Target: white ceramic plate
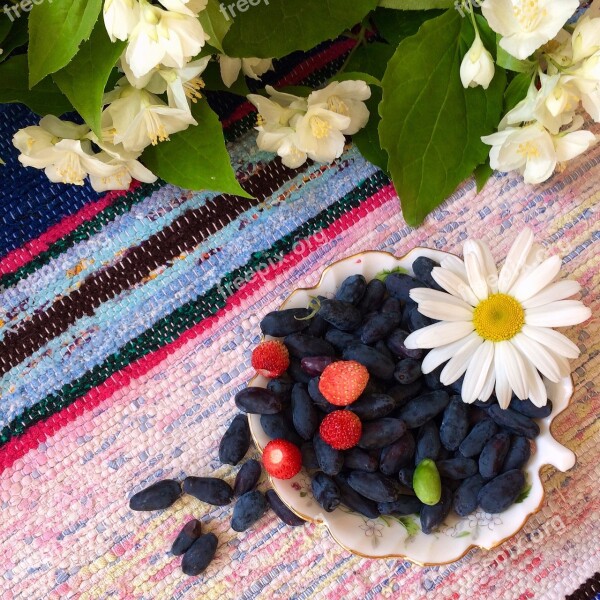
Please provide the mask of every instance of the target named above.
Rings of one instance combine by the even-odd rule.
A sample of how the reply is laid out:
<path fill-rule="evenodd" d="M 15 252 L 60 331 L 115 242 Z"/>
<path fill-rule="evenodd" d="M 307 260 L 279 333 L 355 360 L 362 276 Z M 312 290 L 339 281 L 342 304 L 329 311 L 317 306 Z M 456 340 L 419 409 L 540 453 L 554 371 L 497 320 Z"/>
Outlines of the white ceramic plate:
<path fill-rule="evenodd" d="M 528 482 L 531 488 L 526 498 L 500 514 L 492 515 L 479 510 L 467 517 L 460 518 L 452 512 L 438 531 L 429 535 L 421 533 L 417 516 L 396 518 L 388 516 L 370 520 L 342 506 L 330 513 L 325 512 L 312 497 L 309 475 L 303 470 L 291 480 L 271 479 L 273 487 L 284 502 L 291 510 L 306 520 L 323 523 L 341 546 L 358 555 L 370 558 L 405 558 L 420 565 L 438 565 L 456 561 L 474 547 L 491 549 L 520 531 L 529 517 L 540 509 L 544 499 L 544 491 L 539 475 L 540 468 L 547 463 L 564 472 L 575 465 L 575 454 L 557 442 L 550 432 L 551 421 L 567 407 L 573 391 L 572 378 L 566 378 L 557 384 L 546 381 L 549 398 L 554 402 L 551 416 L 538 422 L 541 432 L 535 441 L 536 449 L 525 468 Z M 294 290 L 280 308 L 307 307 L 311 296 L 321 295 L 332 297 L 344 279 L 350 275 L 360 273 L 369 281 L 382 271 L 402 267 L 412 275 L 412 262 L 421 255 L 439 262 L 443 256 L 443 252 L 418 247 L 402 258 L 383 252 L 365 252 L 334 263 L 323 272 L 320 282 L 314 288 Z M 261 427 L 259 415 L 249 415 L 251 433 L 260 452 L 270 440 Z M 268 380 L 258 375 L 250 385 L 265 387 Z"/>

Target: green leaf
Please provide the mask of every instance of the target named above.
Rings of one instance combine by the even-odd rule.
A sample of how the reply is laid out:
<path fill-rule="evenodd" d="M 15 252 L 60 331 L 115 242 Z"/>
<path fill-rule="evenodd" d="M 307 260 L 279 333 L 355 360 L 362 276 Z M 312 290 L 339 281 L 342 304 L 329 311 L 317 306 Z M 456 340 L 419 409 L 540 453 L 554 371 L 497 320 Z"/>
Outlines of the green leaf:
<path fill-rule="evenodd" d="M 73 109 L 67 99 L 61 92 L 49 76 L 29 90 L 27 57 L 24 53 L 13 57 L 0 64 L 0 103 L 10 103 L 19 102 L 25 104 L 33 111 L 40 115 L 53 114 L 58 116 Z"/>
<path fill-rule="evenodd" d="M 526 483 L 524 487 L 515 501 L 515 503 L 522 503 L 529 495 L 532 487 L 531 484 Z"/>
<path fill-rule="evenodd" d="M 471 532 L 466 530 L 462 532 L 455 536 L 457 538 L 461 538 L 466 537 L 472 534 L 471 533 Z"/>
<path fill-rule="evenodd" d="M 385 282 L 385 281 L 389 275 L 397 273 L 399 274 L 403 274 L 407 273 L 406 269 L 405 269 L 401 267 L 395 267 L 394 269 L 388 270 L 384 270 L 376 274 L 374 278 L 379 280 L 383 282 Z"/>
<path fill-rule="evenodd" d="M 367 73 L 381 81 L 387 64 L 389 60 L 393 55 L 395 51 L 395 46 L 387 43 L 374 42 L 357 48 L 346 65 L 344 71 Z"/>
<path fill-rule="evenodd" d="M 27 18 L 18 18 L 12 25 L 1 44 L 3 52 L 0 56 L 0 62 L 6 60 L 14 50 L 26 44 L 28 39 L 27 22 Z"/>
<path fill-rule="evenodd" d="M 416 10 L 441 9 L 448 9 L 455 6 L 455 0 L 380 0 L 379 5 L 380 7 L 398 10 Z"/>
<path fill-rule="evenodd" d="M 71 102 L 73 106 L 94 132 L 100 137 L 100 125 L 103 95 L 110 75 L 125 45 L 124 41 L 112 43 L 106 31 L 103 20 L 99 19 L 88 41 L 84 42 L 74 59 L 64 68 L 53 75 L 54 81 Z"/>
<path fill-rule="evenodd" d="M 351 72 L 345 71 L 337 74 L 331 78 L 331 81 L 361 80 L 365 81 L 368 85 L 372 85 L 376 86 L 381 87 L 381 81 L 377 78 L 367 73 L 357 72 Z"/>
<path fill-rule="evenodd" d="M 462 58 L 474 40 L 474 31 L 469 19 L 462 19 L 456 11 L 452 10 L 423 24 L 418 33 L 402 41 L 389 63 L 383 79 L 383 98 L 380 108 L 381 120 L 379 131 L 382 146 L 389 154 L 389 170 L 402 203 L 404 218 L 408 224 L 416 226 L 486 159 L 489 148 L 479 138 L 496 130 L 502 110 L 502 97 L 505 85 L 505 72 L 499 68 L 487 91 L 480 87 L 463 89 L 459 74 Z"/>
<path fill-rule="evenodd" d="M 511 71 L 522 73 L 527 73 L 532 74 L 537 69 L 538 63 L 537 61 L 521 60 L 515 58 L 500 46 L 500 42 L 501 36 L 497 35 L 496 61 L 499 66 Z"/>
<path fill-rule="evenodd" d="M 388 167 L 388 156 L 386 151 L 382 149 L 379 137 L 378 129 L 380 118 L 378 110 L 379 103 L 381 102 L 382 92 L 379 88 L 371 88 L 372 94 L 370 99 L 365 102 L 370 112 L 369 120 L 365 127 L 352 136 L 353 141 L 361 153 L 363 157 L 387 173 Z"/>
<path fill-rule="evenodd" d="M 101 0 L 45 0 L 40 3 L 34 5 L 31 11 L 29 19 L 29 74 L 31 87 L 48 75 L 54 73 L 67 65 L 76 54 L 82 41 L 88 39 L 98 18 L 102 4 Z"/>
<path fill-rule="evenodd" d="M 504 96 L 504 112 L 506 113 L 516 106 L 518 103 L 526 97 L 528 91 L 532 81 L 532 75 L 528 73 L 520 73 L 513 77 L 505 91 Z"/>
<path fill-rule="evenodd" d="M 223 12 L 220 8 L 221 6 L 225 7 L 226 3 L 222 3 L 217 0 L 209 0 L 206 8 L 200 12 L 198 17 L 204 30 L 210 37 L 209 42 L 212 47 L 216 48 L 219 52 L 223 53 L 222 42 L 232 23 L 228 10 Z"/>
<path fill-rule="evenodd" d="M 241 57 L 278 58 L 297 50 L 308 50 L 324 40 L 335 38 L 344 31 L 358 23 L 377 5 L 377 0 L 306 0 L 299 5 L 288 0 L 271 0 L 251 6 L 246 12 L 236 12 L 232 25 L 223 41 L 223 47 L 227 55 Z"/>
<path fill-rule="evenodd" d="M 5 13 L 0 13 L 0 44 L 3 42 L 9 33 L 12 27 L 13 23 L 8 17 Z"/>
<path fill-rule="evenodd" d="M 488 159 L 486 162 L 476 167 L 473 174 L 476 182 L 476 187 L 478 194 L 482 190 L 487 182 L 493 174 L 494 171 L 491 167 Z"/>
<path fill-rule="evenodd" d="M 142 155 L 142 162 L 157 175 L 166 181 L 184 188 L 196 190 L 208 190 L 246 197 L 251 197 L 238 183 L 230 162 L 230 158 L 225 146 L 223 131 L 217 116 L 210 108 L 205 100 L 192 105 L 192 113 L 199 126 L 191 126 L 186 130 L 171 136 L 171 140 L 147 148 Z"/>
<path fill-rule="evenodd" d="M 412 11 L 405 12 L 391 9 L 380 8 L 373 13 L 373 19 L 379 33 L 395 48 L 403 39 L 412 35 L 416 34 L 420 27 L 424 22 L 441 14 L 440 10 Z"/>

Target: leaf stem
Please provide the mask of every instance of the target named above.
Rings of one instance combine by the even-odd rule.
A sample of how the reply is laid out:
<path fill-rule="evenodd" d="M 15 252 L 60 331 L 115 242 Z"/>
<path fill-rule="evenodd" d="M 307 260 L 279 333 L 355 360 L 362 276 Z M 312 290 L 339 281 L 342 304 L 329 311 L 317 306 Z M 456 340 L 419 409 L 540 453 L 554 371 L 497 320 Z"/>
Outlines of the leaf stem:
<path fill-rule="evenodd" d="M 356 43 L 350 51 L 344 62 L 338 72 L 338 74 L 344 72 L 358 48 L 364 43 L 367 29 L 366 25 L 362 24 L 359 33 L 355 36 L 348 36 L 356 39 Z"/>

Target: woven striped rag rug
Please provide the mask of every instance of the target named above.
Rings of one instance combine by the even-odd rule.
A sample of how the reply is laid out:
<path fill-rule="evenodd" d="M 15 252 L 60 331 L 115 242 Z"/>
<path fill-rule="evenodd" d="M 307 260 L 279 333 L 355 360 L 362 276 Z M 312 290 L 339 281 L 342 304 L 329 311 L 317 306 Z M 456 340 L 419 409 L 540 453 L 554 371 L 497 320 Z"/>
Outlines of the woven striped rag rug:
<path fill-rule="evenodd" d="M 36 120 L 20 106 L 0 106 L 0 154 L 7 162 L 0 179 L 0 597 L 4 599 L 268 599 L 483 598 L 488 599 L 593 598 L 599 589 L 593 577 L 600 566 L 600 421 L 600 299 L 600 145 L 542 186 L 528 187 L 516 176 L 496 174 L 479 196 L 469 180 L 417 230 L 406 227 L 389 177 L 364 160 L 351 144 L 333 165 L 310 164 L 293 171 L 256 148 L 252 106 L 226 95 L 217 99 L 237 176 L 255 200 L 192 192 L 163 183 L 135 185 L 127 192 L 99 195 L 88 189 L 49 184 L 37 170 L 19 168 L 10 140 L 16 130 Z M 583 351 L 573 366 L 576 391 L 570 408 L 557 419 L 555 435 L 578 455 L 577 466 L 565 475 L 548 468 L 541 473 L 547 493 L 544 506 L 515 537 L 493 551 L 474 550 L 453 565 L 423 568 L 401 560 L 364 560 L 345 551 L 318 524 L 290 530 L 271 513 L 242 535 L 229 529 L 230 508 L 210 507 L 188 496 L 165 512 L 134 513 L 127 508 L 130 495 L 160 478 L 210 474 L 232 480 L 237 469 L 219 464 L 218 443 L 234 413 L 233 395 L 251 378 L 250 351 L 259 339 L 258 323 L 265 313 L 276 308 L 293 287 L 314 285 L 326 264 L 366 249 L 381 249 L 401 255 L 417 245 L 457 252 L 469 235 L 487 240 L 500 259 L 525 224 L 551 252 L 564 255 L 564 271 L 583 285 L 583 298 L 597 317 L 586 325 L 567 332 Z M 168 551 L 174 536 L 193 515 L 220 539 L 215 559 L 201 577 L 186 578 Z M 285 60 L 268 81 L 276 85 L 322 83 L 348 51 L 347 42 L 340 41 Z M 365 535 L 378 535 L 374 526 Z"/>

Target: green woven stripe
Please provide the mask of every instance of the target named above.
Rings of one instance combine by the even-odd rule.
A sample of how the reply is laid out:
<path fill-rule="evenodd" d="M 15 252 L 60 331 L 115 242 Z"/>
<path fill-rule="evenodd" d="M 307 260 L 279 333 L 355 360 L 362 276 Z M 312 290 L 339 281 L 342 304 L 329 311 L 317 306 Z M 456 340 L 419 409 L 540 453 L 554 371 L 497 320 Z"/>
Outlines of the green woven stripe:
<path fill-rule="evenodd" d="M 77 399 L 99 385 L 113 374 L 146 355 L 174 341 L 183 333 L 204 319 L 209 317 L 225 306 L 226 301 L 225 296 L 231 296 L 235 290 L 234 282 L 238 277 L 248 278 L 267 264 L 276 260 L 283 254 L 288 254 L 293 249 L 295 244 L 324 229 L 389 183 L 388 177 L 383 172 L 377 172 L 358 186 L 351 192 L 275 243 L 267 250 L 255 253 L 247 263 L 223 277 L 218 285 L 213 286 L 208 292 L 175 310 L 169 315 L 157 321 L 155 325 L 129 342 L 118 352 L 108 357 L 102 364 L 95 367 L 75 381 L 65 385 L 59 393 L 51 394 L 34 406 L 25 410 L 19 417 L 3 428 L 0 437 L 0 444 L 3 445 L 35 423 L 54 414 L 70 405 Z"/>
<path fill-rule="evenodd" d="M 75 229 L 69 234 L 53 243 L 46 251 L 41 253 L 35 258 L 12 273 L 7 274 L 0 278 L 0 285 L 7 288 L 14 285 L 64 252 L 77 243 L 87 240 L 116 218 L 128 211 L 136 204 L 142 201 L 165 184 L 161 180 L 151 184 L 141 184 L 134 192 L 129 192 L 114 203 L 103 210 L 92 219 L 84 223 Z"/>

